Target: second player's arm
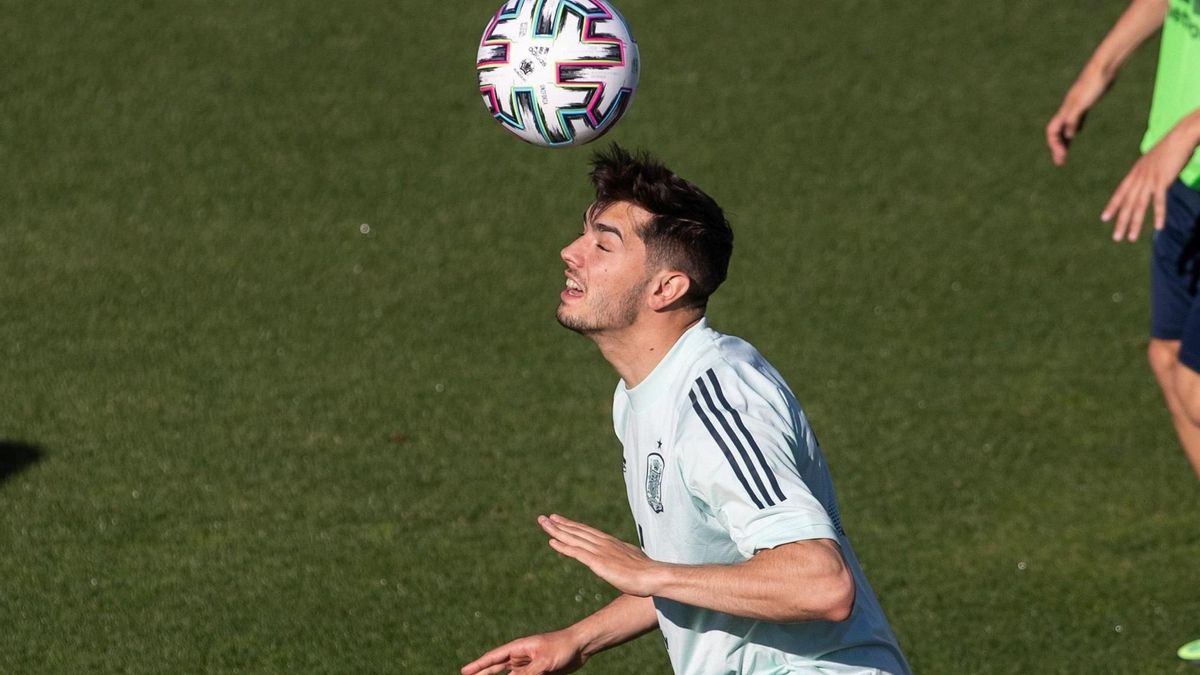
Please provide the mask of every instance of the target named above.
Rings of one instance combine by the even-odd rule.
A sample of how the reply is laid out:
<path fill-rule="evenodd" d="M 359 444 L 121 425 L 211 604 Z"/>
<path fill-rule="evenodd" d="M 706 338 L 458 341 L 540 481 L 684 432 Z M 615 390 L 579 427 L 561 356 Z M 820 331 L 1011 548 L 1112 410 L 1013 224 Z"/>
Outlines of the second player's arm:
<path fill-rule="evenodd" d="M 1165 226 L 1168 189 L 1186 165 L 1200 144 L 1200 109 L 1196 109 L 1182 119 L 1162 138 L 1134 164 L 1107 203 L 1100 217 L 1106 223 L 1115 217 L 1113 239 L 1135 241 L 1138 237 L 1147 209 L 1152 211 L 1154 228 L 1159 231 Z"/>
<path fill-rule="evenodd" d="M 1087 111 L 1098 101 L 1115 77 L 1120 68 L 1133 52 L 1162 25 L 1168 8 L 1168 0 L 1133 0 L 1099 45 L 1067 93 L 1060 107 L 1046 127 L 1046 139 L 1056 165 L 1065 162 L 1069 144 L 1078 130 Z"/>
<path fill-rule="evenodd" d="M 1133 0 L 1099 45 L 1085 67 L 1085 71 L 1092 71 L 1107 83 L 1114 79 L 1119 69 L 1134 51 L 1163 24 L 1168 7 L 1168 0 Z"/>

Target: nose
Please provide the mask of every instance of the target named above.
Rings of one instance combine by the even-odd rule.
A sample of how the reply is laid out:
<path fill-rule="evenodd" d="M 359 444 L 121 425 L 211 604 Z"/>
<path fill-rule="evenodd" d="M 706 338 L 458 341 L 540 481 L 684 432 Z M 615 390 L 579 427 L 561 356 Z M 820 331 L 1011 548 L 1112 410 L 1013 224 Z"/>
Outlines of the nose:
<path fill-rule="evenodd" d="M 560 252 L 560 258 L 570 267 L 578 267 L 581 259 L 579 253 L 582 236 L 577 238 L 563 248 Z"/>

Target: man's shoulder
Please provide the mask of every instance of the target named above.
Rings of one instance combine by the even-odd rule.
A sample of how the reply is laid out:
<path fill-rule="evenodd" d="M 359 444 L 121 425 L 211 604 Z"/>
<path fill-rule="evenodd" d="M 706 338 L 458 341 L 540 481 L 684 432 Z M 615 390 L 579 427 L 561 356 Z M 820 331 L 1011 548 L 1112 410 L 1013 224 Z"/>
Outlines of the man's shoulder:
<path fill-rule="evenodd" d="M 791 398 L 787 386 L 777 372 L 750 343 L 740 338 L 722 335 L 715 343 L 710 357 L 694 363 L 680 399 L 681 406 L 686 411 L 678 428 L 681 436 L 691 433 L 706 436 L 724 428 L 723 421 L 731 421 L 735 426 L 749 420 L 756 420 L 774 426 L 787 423 L 790 418 Z"/>
<path fill-rule="evenodd" d="M 751 343 L 737 336 L 717 334 L 708 357 L 694 364 L 690 385 L 693 390 L 700 390 L 700 385 L 707 381 L 712 388 L 734 389 L 746 395 L 756 392 L 762 395 L 772 395 L 786 385 L 776 370 Z M 752 396 L 744 402 L 748 404 L 760 397 Z"/>
<path fill-rule="evenodd" d="M 745 387 L 745 382 L 748 378 L 752 380 L 759 354 L 748 342 L 735 336 L 725 335 L 711 331 L 702 347 L 695 350 L 686 366 L 678 372 L 674 388 L 676 404 L 684 408 L 692 408 L 698 401 L 703 404 L 706 398 L 716 398 L 725 395 L 727 390 L 739 390 Z"/>
<path fill-rule="evenodd" d="M 640 385 L 636 390 L 628 390 L 621 381 L 614 390 L 614 418 L 620 420 L 632 407 L 642 419 L 656 418 L 664 422 L 674 421 L 676 435 L 705 432 L 704 419 L 713 420 L 714 409 L 756 418 L 767 416 L 773 410 L 777 412 L 787 407 L 786 385 L 779 374 L 751 343 L 740 337 L 721 333 L 705 325 L 687 335 L 684 342 L 677 344 L 652 383 Z"/>
<path fill-rule="evenodd" d="M 722 333 L 708 327 L 699 338 L 692 352 L 692 358 L 687 371 L 686 381 L 692 382 L 700 375 L 712 370 L 723 379 L 739 377 L 742 372 L 759 370 L 771 368 L 759 351 L 748 341 L 738 336 Z"/>
<path fill-rule="evenodd" d="M 718 331 L 709 329 L 708 335 L 710 343 L 709 350 L 714 361 L 729 367 L 733 372 L 733 376 L 742 373 L 766 372 L 774 374 L 774 369 L 756 346 L 746 339 L 736 335 L 722 333 Z"/>

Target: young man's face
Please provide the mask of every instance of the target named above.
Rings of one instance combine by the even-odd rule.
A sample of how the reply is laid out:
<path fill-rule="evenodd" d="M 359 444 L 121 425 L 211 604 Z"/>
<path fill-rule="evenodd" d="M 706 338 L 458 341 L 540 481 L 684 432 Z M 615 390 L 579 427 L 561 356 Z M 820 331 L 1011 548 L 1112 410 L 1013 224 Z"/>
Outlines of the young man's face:
<path fill-rule="evenodd" d="M 584 229 L 581 235 L 562 250 L 560 255 L 566 266 L 566 281 L 557 312 L 558 321 L 565 327 L 584 334 L 592 334 L 625 328 L 633 324 L 643 307 L 649 279 L 645 246 L 636 230 L 652 217 L 651 213 L 629 202 L 614 202 L 603 209 L 590 208 L 585 216 Z"/>

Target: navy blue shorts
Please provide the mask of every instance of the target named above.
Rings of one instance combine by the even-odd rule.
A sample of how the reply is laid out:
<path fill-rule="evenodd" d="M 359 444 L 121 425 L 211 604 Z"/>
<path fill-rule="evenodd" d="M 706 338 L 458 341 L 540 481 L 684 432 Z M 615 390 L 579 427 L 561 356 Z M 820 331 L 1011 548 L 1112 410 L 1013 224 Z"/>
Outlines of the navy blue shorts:
<path fill-rule="evenodd" d="M 1200 245 L 1200 192 L 1176 180 L 1168 190 L 1165 228 L 1154 233 L 1151 266 L 1151 336 L 1160 339 L 1181 341 L 1179 360 L 1194 371 L 1200 372 L 1200 267 L 1197 263 Z"/>

